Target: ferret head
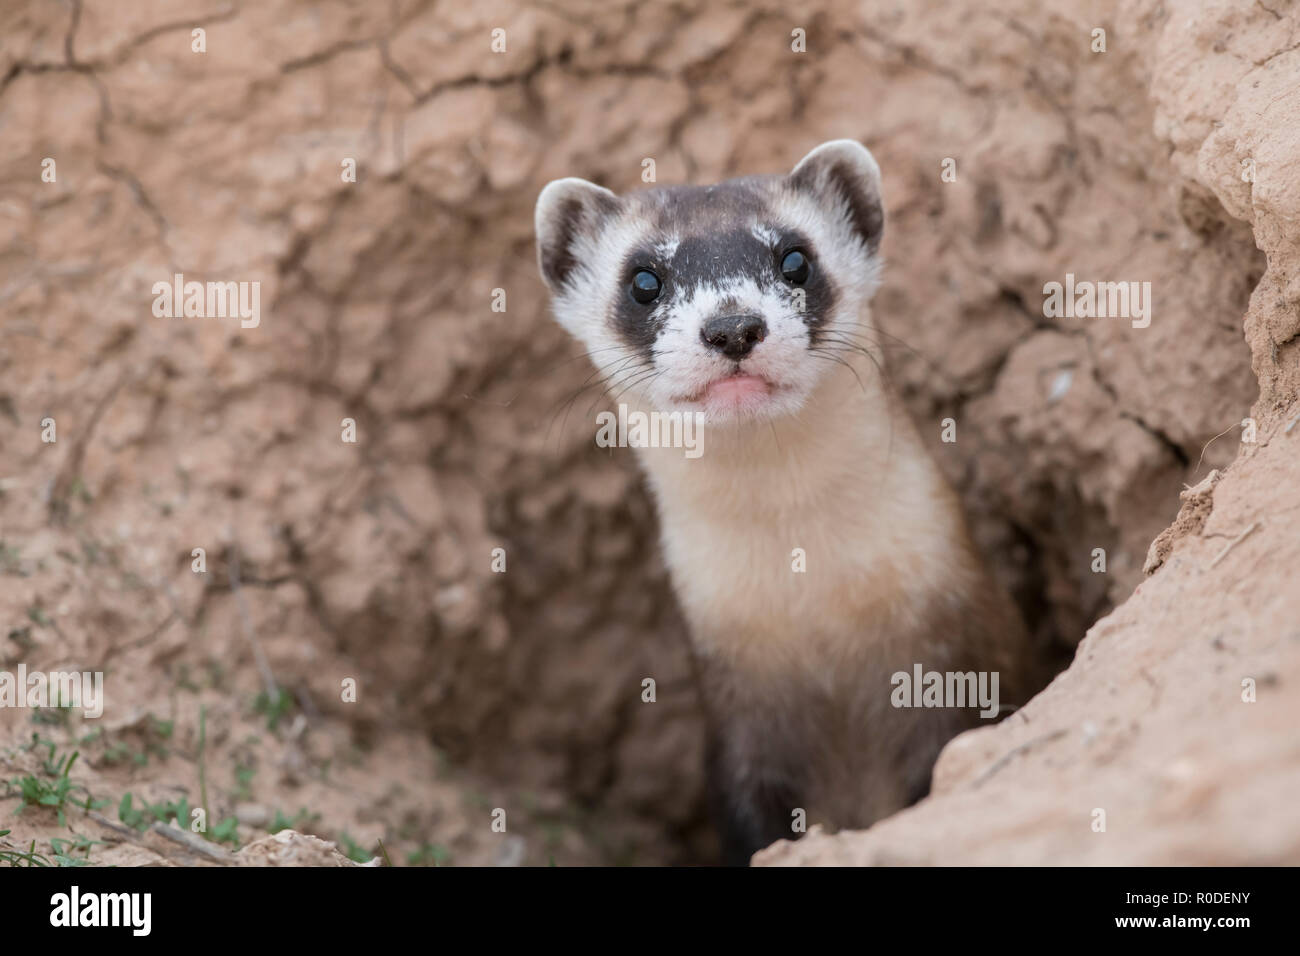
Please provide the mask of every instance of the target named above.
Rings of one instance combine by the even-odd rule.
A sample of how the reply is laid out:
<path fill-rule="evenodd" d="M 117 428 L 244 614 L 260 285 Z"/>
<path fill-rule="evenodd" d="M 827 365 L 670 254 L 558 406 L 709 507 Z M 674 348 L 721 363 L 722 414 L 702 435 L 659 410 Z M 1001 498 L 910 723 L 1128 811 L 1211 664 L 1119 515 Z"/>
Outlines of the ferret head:
<path fill-rule="evenodd" d="M 552 181 L 540 194 L 535 212 L 541 273 L 551 291 L 557 318 L 587 349 L 615 397 L 629 396 L 653 410 L 700 412 L 716 424 L 795 414 L 837 361 L 834 343 L 852 342 L 877 281 L 883 218 L 879 167 L 869 151 L 856 142 L 841 139 L 816 147 L 788 175 L 737 179 L 712 186 L 654 188 L 622 196 L 576 177 Z"/>

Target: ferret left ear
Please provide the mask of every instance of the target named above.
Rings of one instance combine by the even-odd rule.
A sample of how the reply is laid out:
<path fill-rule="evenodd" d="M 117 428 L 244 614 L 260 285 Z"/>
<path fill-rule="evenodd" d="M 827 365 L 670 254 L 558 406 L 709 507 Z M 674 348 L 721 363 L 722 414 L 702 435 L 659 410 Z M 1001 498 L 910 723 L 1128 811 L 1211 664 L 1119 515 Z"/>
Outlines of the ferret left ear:
<path fill-rule="evenodd" d="M 578 263 L 573 250 L 575 241 L 585 233 L 594 233 L 603 219 L 618 209 L 618 198 L 613 192 L 583 179 L 571 177 L 550 182 L 539 195 L 535 210 L 535 225 L 540 271 L 549 288 L 554 292 L 560 291 Z"/>
<path fill-rule="evenodd" d="M 872 255 L 878 250 L 883 230 L 884 216 L 879 167 L 869 150 L 856 141 L 844 139 L 826 142 L 807 154 L 795 167 L 789 176 L 789 181 L 796 189 L 810 192 L 824 201 L 838 205 Z"/>

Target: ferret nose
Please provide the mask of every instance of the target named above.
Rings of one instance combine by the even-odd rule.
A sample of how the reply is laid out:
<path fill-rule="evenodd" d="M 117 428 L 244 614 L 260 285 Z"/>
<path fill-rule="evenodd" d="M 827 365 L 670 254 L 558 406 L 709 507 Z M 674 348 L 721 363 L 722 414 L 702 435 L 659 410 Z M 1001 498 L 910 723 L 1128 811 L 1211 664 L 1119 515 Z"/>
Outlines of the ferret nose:
<path fill-rule="evenodd" d="M 760 317 L 752 314 L 734 314 L 714 317 L 706 322 L 701 330 L 701 338 L 708 347 L 721 351 L 727 357 L 738 361 L 748 355 L 757 343 L 763 340 L 767 334 L 766 322 Z"/>

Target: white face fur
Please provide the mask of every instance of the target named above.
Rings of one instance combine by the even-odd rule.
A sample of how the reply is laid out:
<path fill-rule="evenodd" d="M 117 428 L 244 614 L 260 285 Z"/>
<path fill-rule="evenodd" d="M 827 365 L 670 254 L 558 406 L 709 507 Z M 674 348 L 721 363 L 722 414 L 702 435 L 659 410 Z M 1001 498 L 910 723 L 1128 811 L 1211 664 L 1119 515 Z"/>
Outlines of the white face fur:
<path fill-rule="evenodd" d="M 538 197 L 536 223 L 541 271 L 552 293 L 556 318 L 585 346 L 615 400 L 657 411 L 703 412 L 712 424 L 762 420 L 797 413 L 835 362 L 836 349 L 860 341 L 866 306 L 877 284 L 883 214 L 878 167 L 870 153 L 855 141 L 826 142 L 803 159 L 788 176 L 736 179 L 715 186 L 651 189 L 621 197 L 582 179 L 552 181 Z"/>

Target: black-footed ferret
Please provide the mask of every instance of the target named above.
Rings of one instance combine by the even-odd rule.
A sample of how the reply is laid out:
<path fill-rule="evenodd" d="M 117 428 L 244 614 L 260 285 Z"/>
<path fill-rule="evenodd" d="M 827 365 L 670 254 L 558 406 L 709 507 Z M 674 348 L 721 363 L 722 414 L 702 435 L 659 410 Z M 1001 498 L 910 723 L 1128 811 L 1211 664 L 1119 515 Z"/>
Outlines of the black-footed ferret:
<path fill-rule="evenodd" d="M 622 196 L 576 177 L 552 181 L 537 199 L 536 224 L 540 266 L 560 323 L 582 342 L 618 400 L 638 412 L 682 413 L 702 422 L 698 457 L 670 447 L 639 447 L 637 453 L 657 500 L 665 558 L 688 621 L 710 727 L 710 775 L 727 861 L 739 864 L 776 839 L 797 837 L 804 821 L 858 829 L 924 796 L 939 749 L 956 733 L 981 721 L 974 680 L 983 674 L 1003 703 L 1024 701 L 1028 651 L 1023 627 L 1008 597 L 993 583 L 971 545 L 959 505 L 885 379 L 868 303 L 878 283 L 883 214 L 878 164 L 863 145 L 843 139 L 818 146 L 786 176 L 749 177 L 703 187 L 653 188 Z"/>

